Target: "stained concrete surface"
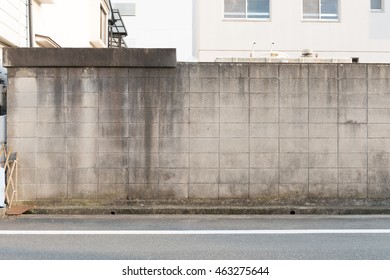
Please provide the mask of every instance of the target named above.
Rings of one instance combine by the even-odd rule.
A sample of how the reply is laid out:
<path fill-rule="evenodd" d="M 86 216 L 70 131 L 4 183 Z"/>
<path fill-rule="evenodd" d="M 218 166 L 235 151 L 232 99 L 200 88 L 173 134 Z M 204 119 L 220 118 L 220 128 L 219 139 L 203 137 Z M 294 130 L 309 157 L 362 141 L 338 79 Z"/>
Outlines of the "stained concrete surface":
<path fill-rule="evenodd" d="M 198 199 L 227 200 L 231 199 L 268 200 L 351 200 L 388 199 L 390 195 L 390 149 L 390 66 L 375 64 L 297 64 L 177 63 L 176 68 L 122 67 L 75 67 L 63 60 L 60 68 L 37 68 L 31 63 L 27 69 L 21 66 L 9 69 L 8 108 L 8 144 L 20 154 L 19 199 L 24 200 L 62 200 L 66 205 L 66 199 L 106 200 L 169 199 L 175 200 Z M 108 57 L 110 53 L 101 52 Z"/>

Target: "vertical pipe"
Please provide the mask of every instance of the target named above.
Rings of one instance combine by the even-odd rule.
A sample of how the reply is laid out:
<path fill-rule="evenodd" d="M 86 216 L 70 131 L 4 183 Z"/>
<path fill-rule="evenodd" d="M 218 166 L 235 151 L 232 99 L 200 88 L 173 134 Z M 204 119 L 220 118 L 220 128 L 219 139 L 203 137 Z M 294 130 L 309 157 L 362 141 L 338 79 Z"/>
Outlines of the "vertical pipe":
<path fill-rule="evenodd" d="M 199 28 L 198 23 L 198 16 L 199 11 L 198 9 L 199 5 L 197 2 L 197 0 L 192 0 L 192 11 L 193 9 L 192 16 L 192 57 L 194 58 L 198 58 L 198 52 L 199 46 L 198 48 L 199 41 L 198 43 L 199 38 L 198 29 Z"/>
<path fill-rule="evenodd" d="M 33 5 L 32 1 L 34 0 L 28 0 L 28 8 L 29 26 L 29 47 L 34 47 L 34 41 L 33 24 Z"/>
<path fill-rule="evenodd" d="M 111 27 L 110 24 L 110 20 L 108 20 L 108 37 L 108 48 L 113 47 L 113 29 L 113 25 L 115 24 L 115 20 L 112 5 L 111 0 L 108 0 L 110 12 L 111 12 Z"/>

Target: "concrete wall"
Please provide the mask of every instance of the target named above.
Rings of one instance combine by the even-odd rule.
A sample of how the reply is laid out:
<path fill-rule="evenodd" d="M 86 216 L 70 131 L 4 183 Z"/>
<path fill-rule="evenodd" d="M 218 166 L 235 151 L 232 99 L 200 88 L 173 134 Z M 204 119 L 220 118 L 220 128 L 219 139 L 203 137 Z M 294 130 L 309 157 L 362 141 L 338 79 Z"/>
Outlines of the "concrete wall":
<path fill-rule="evenodd" d="M 256 42 L 256 55 L 267 55 L 271 48 L 271 43 L 274 42 L 273 51 L 279 51 L 284 52 L 293 57 L 300 56 L 303 49 L 311 48 L 322 57 L 358 57 L 362 63 L 390 63 L 390 30 L 382 27 L 388 25 L 390 20 L 390 0 L 384 0 L 384 12 L 371 12 L 369 0 L 339 0 L 339 20 L 335 21 L 317 20 L 304 20 L 302 16 L 302 0 L 270 0 L 270 19 L 264 20 L 224 19 L 224 0 L 195 0 L 197 3 L 196 8 L 196 23 L 194 27 L 196 38 L 195 44 L 196 52 L 199 61 L 213 61 L 219 57 L 249 57 L 253 42 Z"/>
<path fill-rule="evenodd" d="M 345 199 L 390 198 L 390 65 L 274 64 L 180 63 L 173 68 L 10 68 L 8 98 L 8 144 L 20 154 L 19 198 L 23 200 L 85 198 L 93 199 L 160 198 L 186 199 L 203 198 L 221 199 L 244 198 L 272 200 L 277 199 L 341 198 Z"/>

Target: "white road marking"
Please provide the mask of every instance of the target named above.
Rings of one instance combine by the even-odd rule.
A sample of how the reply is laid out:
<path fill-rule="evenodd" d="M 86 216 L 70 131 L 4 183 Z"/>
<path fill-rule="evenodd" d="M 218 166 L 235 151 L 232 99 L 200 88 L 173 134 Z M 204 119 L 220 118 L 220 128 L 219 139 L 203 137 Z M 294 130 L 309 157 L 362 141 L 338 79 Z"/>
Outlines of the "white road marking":
<path fill-rule="evenodd" d="M 390 234 L 390 229 L 304 229 L 302 230 L 111 230 L 38 230 L 1 230 L 0 235 L 290 235 L 313 234 Z"/>

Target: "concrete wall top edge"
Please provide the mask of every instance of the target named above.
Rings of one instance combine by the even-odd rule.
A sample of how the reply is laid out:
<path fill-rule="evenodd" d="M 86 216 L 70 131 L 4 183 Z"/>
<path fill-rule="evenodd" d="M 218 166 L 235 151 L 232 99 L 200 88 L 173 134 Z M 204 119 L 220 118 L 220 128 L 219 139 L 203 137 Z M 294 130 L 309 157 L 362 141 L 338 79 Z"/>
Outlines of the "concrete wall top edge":
<path fill-rule="evenodd" d="M 3 65 L 8 68 L 19 67 L 23 67 L 27 68 L 32 67 L 153 67 L 163 68 L 166 67 L 176 67 L 176 49 L 169 48 L 165 49 L 124 48 L 116 49 L 70 48 L 3 48 Z"/>
<path fill-rule="evenodd" d="M 260 62 L 177 62 L 177 65 L 206 65 L 204 66 L 211 65 L 240 65 L 249 66 L 253 65 L 278 66 L 289 66 L 289 65 L 293 66 L 295 65 L 312 67 L 321 66 L 342 66 L 351 67 L 378 66 L 390 66 L 390 63 L 335 63 L 286 63 L 282 62 L 278 63 Z"/>
<path fill-rule="evenodd" d="M 206 64 L 213 65 L 217 64 L 226 65 L 306 65 L 310 66 L 315 65 L 339 65 L 352 66 L 373 65 L 390 65 L 390 63 L 346 63 L 340 62 L 336 63 L 322 62 L 315 63 L 301 62 L 287 62 L 289 63 L 283 62 L 232 62 L 228 61 L 230 62 L 178 62 L 178 64 L 199 64 L 208 65 Z"/>

